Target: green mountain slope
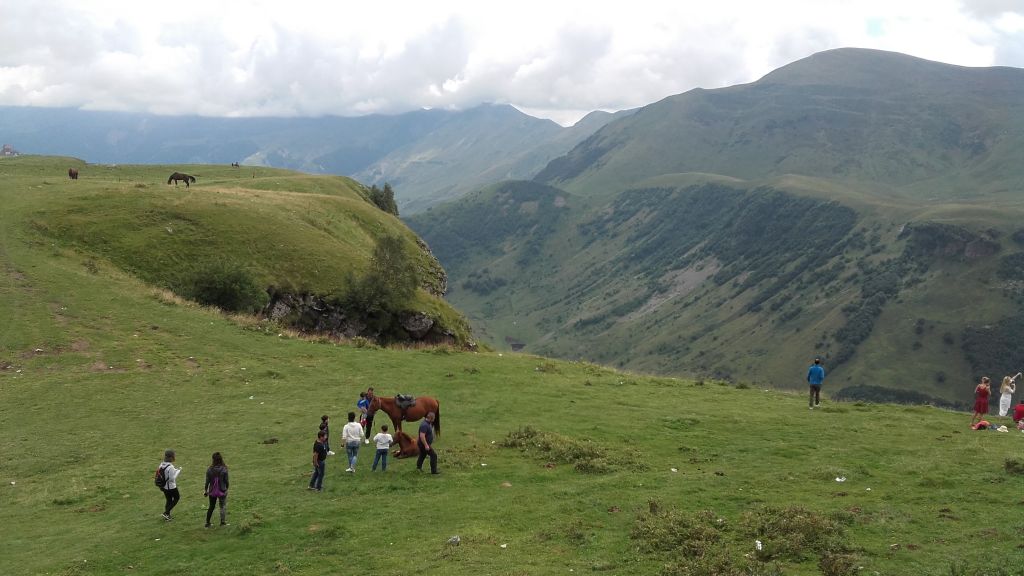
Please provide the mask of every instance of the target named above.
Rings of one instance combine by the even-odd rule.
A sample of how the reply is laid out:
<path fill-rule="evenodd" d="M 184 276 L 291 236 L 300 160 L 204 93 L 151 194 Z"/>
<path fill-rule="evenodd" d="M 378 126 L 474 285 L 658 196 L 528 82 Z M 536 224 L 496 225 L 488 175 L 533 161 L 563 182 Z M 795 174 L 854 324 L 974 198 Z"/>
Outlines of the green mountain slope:
<path fill-rule="evenodd" d="M 544 354 L 597 361 L 658 373 L 714 375 L 786 387 L 802 387 L 805 365 L 814 354 L 826 357 L 832 389 L 879 398 L 969 403 L 974 382 L 982 375 L 1014 374 L 1024 365 L 1024 348 L 1014 344 L 1006 329 L 1020 313 L 1020 289 L 1016 279 L 1024 208 L 1024 169 L 1011 158 L 1024 144 L 1024 71 L 1013 69 L 965 69 L 877 51 L 836 50 L 793 63 L 752 84 L 716 90 L 698 90 L 664 100 L 606 126 L 536 176 L 537 188 L 563 200 L 563 208 L 533 212 L 510 205 L 492 190 L 410 219 L 452 274 L 452 299 L 490 341 Z M 509 217 L 513 223 L 479 225 L 487 215 Z M 560 213 L 557 226 L 540 223 Z"/>
<path fill-rule="evenodd" d="M 151 214 L 157 226 L 174 210 L 173 234 L 271 218 L 270 205 L 289 228 L 263 226 L 265 241 L 238 231 L 238 241 L 195 233 L 197 238 L 272 275 L 277 268 L 238 248 L 253 243 L 254 254 L 306 233 L 327 246 L 305 245 L 309 254 L 334 250 L 329 236 L 305 229 L 299 214 L 351 199 L 351 181 L 266 170 L 241 180 L 211 167 L 195 167 L 201 178 L 190 191 L 168 187 L 153 167 L 83 168 L 80 181 L 67 181 L 65 159 L 0 160 L 0 452 L 0 573 L 13 576 L 48 574 L 335 574 L 357 569 L 373 574 L 773 574 L 1022 575 L 1020 492 L 1023 433 L 968 432 L 968 415 L 931 408 L 829 402 L 810 412 L 802 395 L 741 386 L 640 376 L 601 367 L 516 354 L 460 352 L 450 348 L 384 349 L 293 337 L 165 296 L 138 277 L 151 266 L 138 261 L 129 275 L 113 256 L 148 238 L 131 220 L 115 226 L 85 199 L 93 199 L 107 211 Z M 341 454 L 328 458 L 324 493 L 308 492 L 311 444 L 321 413 L 331 415 L 335 451 L 341 422 L 368 385 L 385 395 L 400 392 L 437 397 L 441 405 L 440 476 L 417 473 L 411 460 L 392 461 L 386 473 L 368 471 L 372 452 L 363 446 L 354 474 L 345 474 Z M 572 215 L 578 199 L 532 182 L 492 191 L 526 228 L 502 228 L 510 239 L 540 228 L 555 208 L 557 220 Z M 222 452 L 230 469 L 227 527 L 204 528 L 203 476 L 213 451 Z M 164 498 L 153 486 L 152 474 L 165 448 L 176 449 L 181 499 L 169 523 L 161 519 Z M 354 221 L 344 230 L 357 237 L 363 224 Z M 842 207 L 822 207 L 841 218 Z M 723 210 L 741 209 L 724 198 Z M 135 196 L 149 197 L 144 211 Z M 388 217 L 367 226 L 389 226 Z"/>
<path fill-rule="evenodd" d="M 610 190 L 662 173 L 707 172 L 746 179 L 795 174 L 881 186 L 905 187 L 907 197 L 956 197 L 1005 192 L 1007 181 L 1019 183 L 1019 163 L 1012 161 L 1024 137 L 1024 71 L 1010 68 L 972 69 L 931 62 L 895 53 L 858 49 L 841 49 L 820 53 L 782 68 L 753 83 L 716 90 L 694 90 L 651 105 L 600 130 L 564 157 L 554 160 L 536 179 L 590 194 Z"/>

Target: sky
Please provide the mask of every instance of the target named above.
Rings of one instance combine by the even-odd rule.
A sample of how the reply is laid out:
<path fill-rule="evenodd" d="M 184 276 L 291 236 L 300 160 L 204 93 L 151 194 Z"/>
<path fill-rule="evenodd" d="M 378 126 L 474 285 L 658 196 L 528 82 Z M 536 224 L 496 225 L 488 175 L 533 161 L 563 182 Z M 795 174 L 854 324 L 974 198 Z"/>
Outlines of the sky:
<path fill-rule="evenodd" d="M 714 88 L 753 81 L 778 67 L 823 50 L 842 47 L 880 48 L 962 66 L 1024 66 L 1024 0 L 763 0 L 481 1 L 432 0 L 379 2 L 264 0 L 151 2 L 136 0 L 0 0 L 0 105 L 60 107 L 159 114 L 245 117 L 392 114 L 423 108 L 466 109 L 482 103 L 510 104 L 529 114 L 569 125 L 590 111 L 635 108 L 697 87 Z"/>

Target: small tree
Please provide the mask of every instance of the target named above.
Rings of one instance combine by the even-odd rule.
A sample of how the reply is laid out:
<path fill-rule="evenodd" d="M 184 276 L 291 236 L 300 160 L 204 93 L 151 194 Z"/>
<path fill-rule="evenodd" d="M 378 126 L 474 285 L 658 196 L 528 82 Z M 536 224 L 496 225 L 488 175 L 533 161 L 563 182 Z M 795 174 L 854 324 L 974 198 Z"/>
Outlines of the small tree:
<path fill-rule="evenodd" d="M 379 238 L 370 261 L 370 269 L 367 275 L 358 280 L 354 275 L 349 275 L 349 303 L 369 313 L 384 311 L 396 312 L 402 309 L 414 295 L 418 284 L 418 277 L 416 263 L 405 250 L 405 243 L 400 237 L 387 235 Z"/>
<path fill-rule="evenodd" d="M 395 200 L 393 189 L 389 183 L 385 183 L 383 190 L 379 188 L 375 185 L 371 186 L 369 193 L 370 200 L 379 208 L 384 211 L 397 216 L 399 215 L 397 204 Z"/>

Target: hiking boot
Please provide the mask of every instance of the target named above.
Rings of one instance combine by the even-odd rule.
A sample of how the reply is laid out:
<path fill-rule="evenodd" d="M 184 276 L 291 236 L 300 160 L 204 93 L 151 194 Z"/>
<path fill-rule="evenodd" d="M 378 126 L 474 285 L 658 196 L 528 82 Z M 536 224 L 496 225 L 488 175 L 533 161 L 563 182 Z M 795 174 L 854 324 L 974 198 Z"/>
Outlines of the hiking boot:
<path fill-rule="evenodd" d="M 167 513 L 163 513 L 161 516 L 167 521 L 171 521 L 172 520 L 171 516 Z"/>
<path fill-rule="evenodd" d="M 209 523 L 206 523 L 204 526 L 204 528 L 210 528 L 213 526 Z"/>
<path fill-rule="evenodd" d="M 226 522 L 222 522 L 221 521 L 220 526 L 229 526 L 230 524 Z"/>

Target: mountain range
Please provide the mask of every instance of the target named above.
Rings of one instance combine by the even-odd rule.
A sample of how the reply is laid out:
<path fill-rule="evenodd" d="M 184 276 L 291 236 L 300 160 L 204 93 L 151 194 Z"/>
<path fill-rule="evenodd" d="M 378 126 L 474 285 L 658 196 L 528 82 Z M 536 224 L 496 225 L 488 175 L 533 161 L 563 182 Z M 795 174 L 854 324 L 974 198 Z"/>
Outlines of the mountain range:
<path fill-rule="evenodd" d="M 283 118 L 210 118 L 26 107 L 0 107 L 0 140 L 23 153 L 73 156 L 96 164 L 229 164 L 237 161 L 244 165 L 293 169 L 311 173 L 347 175 L 367 184 L 391 184 L 404 212 L 411 213 L 501 179 L 528 178 L 612 119 L 629 113 L 593 112 L 569 128 L 529 116 L 508 105 L 482 105 L 465 111 L 423 110 L 396 115 L 370 115 L 359 117 Z"/>
<path fill-rule="evenodd" d="M 608 123 L 528 180 L 499 183 L 409 219 L 451 274 L 450 299 L 470 316 L 479 333 L 495 345 L 661 373 L 690 374 L 783 387 L 800 387 L 812 357 L 822 357 L 830 374 L 826 386 L 836 396 L 963 405 L 980 375 L 1012 374 L 1024 367 L 1024 354 L 1011 333 L 1022 313 L 1024 173 L 1018 154 L 1024 145 L 1024 70 L 1009 68 L 964 68 L 876 50 L 840 49 L 817 54 L 781 68 L 752 83 L 713 90 L 698 89 L 664 99 Z"/>

